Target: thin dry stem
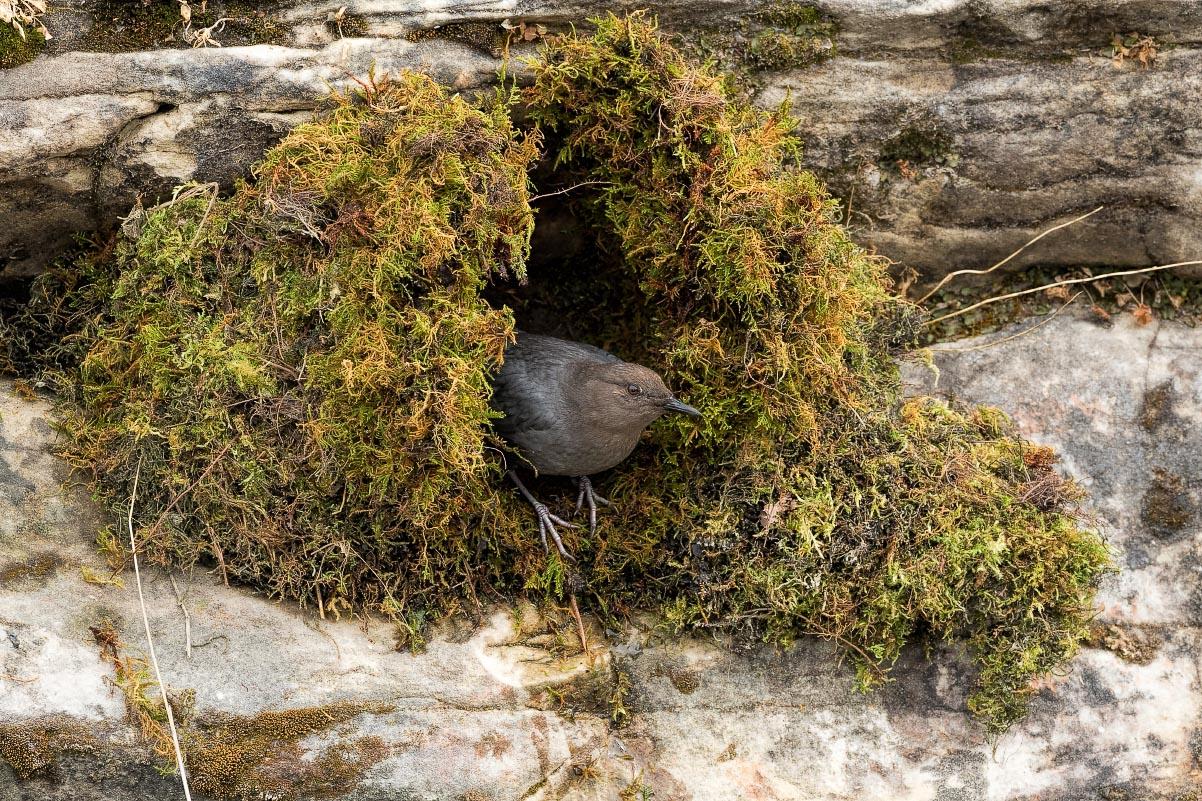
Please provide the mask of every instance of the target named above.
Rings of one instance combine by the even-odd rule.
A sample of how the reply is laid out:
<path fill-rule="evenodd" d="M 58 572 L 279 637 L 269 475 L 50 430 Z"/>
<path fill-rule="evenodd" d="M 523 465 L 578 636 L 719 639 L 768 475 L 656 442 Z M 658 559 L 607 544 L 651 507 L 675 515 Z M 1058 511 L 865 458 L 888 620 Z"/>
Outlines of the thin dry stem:
<path fill-rule="evenodd" d="M 162 678 L 153 642 L 143 590 L 137 553 L 137 545 L 133 522 L 133 517 L 136 500 L 142 460 L 139 460 L 135 472 L 133 487 L 130 498 L 127 523 L 136 584 L 143 623 L 148 646 L 148 652 L 159 688 L 168 723 L 180 777 L 186 801 L 192 801 L 186 768 L 171 705 L 168 698 L 166 686 Z"/>
<path fill-rule="evenodd" d="M 1072 285 L 1131 275 L 1141 274 L 1188 266 L 1202 265 L 1202 260 L 1192 260 L 1138 269 L 1113 272 L 1095 276 L 1064 280 L 988 298 L 964 308 L 927 321 L 923 324 L 929 326 L 961 315 L 986 305 L 1013 298 L 1043 291 L 1056 287 Z"/>
<path fill-rule="evenodd" d="M 943 348 L 930 348 L 933 353 L 958 352 L 969 352 L 981 350 L 1000 345 L 1031 333 L 1049 322 L 1077 300 L 1086 290 L 1080 290 L 1072 298 L 1059 307 L 1040 322 L 1021 331 L 1001 339 L 966 348 L 957 348 L 953 347 Z"/>
<path fill-rule="evenodd" d="M 955 271 L 945 276 L 930 290 L 915 302 L 920 303 L 925 301 L 954 278 L 963 275 L 981 275 L 990 273 L 998 269 L 1022 253 L 1029 247 L 1048 235 L 1052 233 L 1082 221 L 1102 210 L 1105 206 L 1100 206 L 1095 209 L 1074 219 L 1045 230 L 1036 236 L 1005 258 L 987 269 L 982 270 L 968 269 Z"/>

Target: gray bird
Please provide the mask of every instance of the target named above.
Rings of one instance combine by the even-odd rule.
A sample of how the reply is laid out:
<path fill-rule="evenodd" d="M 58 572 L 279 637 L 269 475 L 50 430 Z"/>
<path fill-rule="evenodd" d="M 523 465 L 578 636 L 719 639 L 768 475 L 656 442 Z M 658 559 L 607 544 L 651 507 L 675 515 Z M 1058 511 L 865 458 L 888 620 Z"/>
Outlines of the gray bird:
<path fill-rule="evenodd" d="M 575 515 L 588 503 L 590 531 L 596 530 L 597 504 L 608 506 L 610 502 L 594 492 L 589 476 L 614 467 L 630 456 L 645 428 L 668 411 L 700 416 L 700 411 L 676 399 L 656 372 L 642 365 L 628 363 L 592 345 L 518 331 L 516 341 L 506 348 L 503 366 L 494 381 L 492 407 L 505 415 L 493 424 L 505 441 L 541 474 L 573 477 L 579 486 Z M 512 469 L 506 472 L 536 513 L 544 548 L 549 533 L 563 557 L 574 559 L 564 547 L 556 526 L 577 527 L 552 513 L 534 497 Z"/>

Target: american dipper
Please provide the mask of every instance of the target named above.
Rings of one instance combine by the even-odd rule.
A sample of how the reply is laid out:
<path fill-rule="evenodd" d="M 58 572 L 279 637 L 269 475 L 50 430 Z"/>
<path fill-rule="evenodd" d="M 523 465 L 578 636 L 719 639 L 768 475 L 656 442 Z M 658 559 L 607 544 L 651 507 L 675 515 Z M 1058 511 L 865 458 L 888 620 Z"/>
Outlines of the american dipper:
<path fill-rule="evenodd" d="M 645 428 L 668 411 L 700 416 L 699 411 L 675 398 L 655 371 L 641 365 L 628 363 L 599 348 L 586 344 L 517 331 L 516 341 L 505 348 L 503 367 L 495 379 L 492 406 L 505 415 L 494 423 L 497 431 L 538 473 L 573 477 L 579 485 L 575 514 L 588 502 L 590 531 L 595 531 L 597 503 L 608 506 L 610 502 L 594 493 L 589 476 L 616 466 L 631 454 Z M 574 528 L 573 524 L 553 514 L 531 494 L 512 469 L 506 473 L 535 511 L 544 548 L 548 532 L 564 558 L 573 559 L 562 544 L 556 525 Z"/>

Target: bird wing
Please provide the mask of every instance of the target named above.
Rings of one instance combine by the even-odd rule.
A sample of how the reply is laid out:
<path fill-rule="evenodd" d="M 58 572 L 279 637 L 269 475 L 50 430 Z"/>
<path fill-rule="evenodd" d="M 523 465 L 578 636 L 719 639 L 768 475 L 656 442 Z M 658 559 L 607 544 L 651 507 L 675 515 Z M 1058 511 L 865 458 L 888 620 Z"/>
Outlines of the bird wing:
<path fill-rule="evenodd" d="M 520 447 L 524 438 L 562 426 L 567 410 L 562 388 L 565 381 L 571 380 L 575 368 L 581 361 L 616 362 L 620 359 L 595 346 L 518 331 L 516 342 L 507 347 L 502 368 L 494 381 L 493 406 L 506 415 L 494 423 L 496 430 L 506 439 Z"/>

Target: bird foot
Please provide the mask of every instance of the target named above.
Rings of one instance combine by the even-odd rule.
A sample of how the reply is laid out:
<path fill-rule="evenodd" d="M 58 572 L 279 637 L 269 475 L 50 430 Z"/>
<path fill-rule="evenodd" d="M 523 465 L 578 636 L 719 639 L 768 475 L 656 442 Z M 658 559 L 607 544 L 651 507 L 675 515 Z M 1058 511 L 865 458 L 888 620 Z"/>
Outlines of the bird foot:
<path fill-rule="evenodd" d="M 561 526 L 567 528 L 578 528 L 580 527 L 551 513 L 546 505 L 538 501 L 520 480 L 514 470 L 508 470 L 507 474 L 526 500 L 532 505 L 538 520 L 540 537 L 545 550 L 549 550 L 547 537 L 549 533 L 559 553 L 565 560 L 576 562 L 575 558 L 565 547 L 556 526 Z"/>
<path fill-rule="evenodd" d="M 551 513 L 543 503 L 535 503 L 533 506 L 539 521 L 541 539 L 545 550 L 549 550 L 546 534 L 550 534 L 561 556 L 569 561 L 576 561 L 575 557 L 567 551 L 555 526 L 559 525 L 568 528 L 578 528 L 580 527 Z"/>
<path fill-rule="evenodd" d="M 597 525 L 597 504 L 607 507 L 611 506 L 611 501 L 595 493 L 590 478 L 586 476 L 582 476 L 576 479 L 579 486 L 579 490 L 573 517 L 580 513 L 586 501 L 589 512 L 589 533 L 595 533 Z"/>

